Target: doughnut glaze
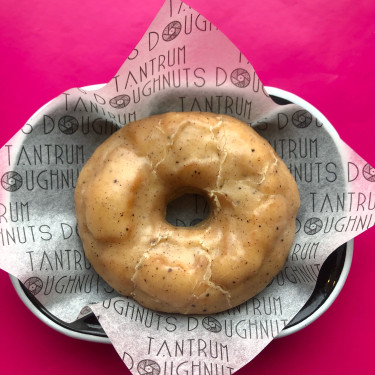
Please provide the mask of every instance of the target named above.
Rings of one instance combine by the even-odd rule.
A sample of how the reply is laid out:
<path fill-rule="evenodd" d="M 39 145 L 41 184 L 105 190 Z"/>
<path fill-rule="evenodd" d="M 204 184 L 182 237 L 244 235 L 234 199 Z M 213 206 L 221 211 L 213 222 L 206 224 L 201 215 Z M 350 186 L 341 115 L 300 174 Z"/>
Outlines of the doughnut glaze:
<path fill-rule="evenodd" d="M 104 280 L 121 294 L 132 297 L 145 307 L 164 312 L 188 314 L 205 314 L 219 312 L 240 304 L 260 292 L 282 268 L 294 239 L 296 217 L 300 202 L 296 183 L 283 161 L 277 155 L 268 142 L 246 124 L 232 117 L 209 113 L 189 112 L 157 115 L 128 124 L 116 132 L 97 148 L 80 173 L 75 192 L 75 204 L 79 232 L 87 258 Z M 167 203 L 186 193 L 197 193 L 205 196 L 210 206 L 209 216 L 197 225 L 189 227 L 176 227 L 165 220 Z"/>

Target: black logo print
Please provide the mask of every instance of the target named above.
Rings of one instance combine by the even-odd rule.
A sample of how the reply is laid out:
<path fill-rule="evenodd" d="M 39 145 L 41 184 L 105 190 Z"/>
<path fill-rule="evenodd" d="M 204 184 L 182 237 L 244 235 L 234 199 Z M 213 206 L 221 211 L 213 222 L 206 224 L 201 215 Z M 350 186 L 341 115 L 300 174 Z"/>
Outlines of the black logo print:
<path fill-rule="evenodd" d="M 305 128 L 307 127 L 311 124 L 312 120 L 312 115 L 308 112 L 305 110 L 300 110 L 298 111 L 297 111 L 293 114 L 292 119 L 293 124 L 298 128 Z"/>
<path fill-rule="evenodd" d="M 41 279 L 37 277 L 31 277 L 24 282 L 24 285 L 28 291 L 32 293 L 33 295 L 37 295 L 42 289 L 43 285 L 43 283 Z"/>
<path fill-rule="evenodd" d="M 248 86 L 250 82 L 250 75 L 246 70 L 241 68 L 236 68 L 231 74 L 231 78 L 230 76 L 231 81 L 236 87 L 243 88 Z"/>
<path fill-rule="evenodd" d="M 72 116 L 63 116 L 58 122 L 58 126 L 61 132 L 68 135 L 75 133 L 78 130 L 79 124 L 76 118 Z"/>
<path fill-rule="evenodd" d="M 178 21 L 172 21 L 165 27 L 162 33 L 162 39 L 165 41 L 170 41 L 174 39 L 180 34 L 182 26 L 180 22 Z"/>
<path fill-rule="evenodd" d="M 113 98 L 109 101 L 109 103 L 112 107 L 117 109 L 124 108 L 130 103 L 130 98 L 128 95 L 124 94 L 125 95 L 119 95 Z"/>
<path fill-rule="evenodd" d="M 208 316 L 203 319 L 202 324 L 205 329 L 211 332 L 219 333 L 222 329 L 222 326 L 218 320 L 212 317 Z"/>
<path fill-rule="evenodd" d="M 154 360 L 144 359 L 146 360 L 141 360 L 138 364 L 137 369 L 140 375 L 158 375 L 160 372 L 160 367 L 157 362 L 153 361 Z"/>
<path fill-rule="evenodd" d="M 16 172 L 12 171 L 9 171 L 4 174 L 1 179 L 1 184 L 3 188 L 7 191 L 12 192 L 17 191 L 22 185 L 23 181 L 21 175 Z"/>
<path fill-rule="evenodd" d="M 80 312 L 80 315 L 85 316 L 83 315 L 87 315 L 93 312 L 92 311 L 90 308 L 91 307 L 86 306 L 82 308 Z"/>
<path fill-rule="evenodd" d="M 368 164 L 366 164 L 363 168 L 362 173 L 364 177 L 367 181 L 374 182 L 375 182 L 375 169 L 373 168 Z"/>
<path fill-rule="evenodd" d="M 311 218 L 307 220 L 304 226 L 304 229 L 305 233 L 309 235 L 313 235 L 317 233 L 321 230 L 323 226 L 323 222 L 318 218 Z"/>

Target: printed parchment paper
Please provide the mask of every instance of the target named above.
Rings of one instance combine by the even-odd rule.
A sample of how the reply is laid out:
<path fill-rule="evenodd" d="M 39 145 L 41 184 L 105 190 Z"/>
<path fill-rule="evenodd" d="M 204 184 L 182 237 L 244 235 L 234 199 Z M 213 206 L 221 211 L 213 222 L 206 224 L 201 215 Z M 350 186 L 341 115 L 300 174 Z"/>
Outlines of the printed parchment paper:
<path fill-rule="evenodd" d="M 213 25 L 189 6 L 176 0 L 166 2 L 137 46 L 111 81 L 99 90 L 72 89 L 65 92 L 48 104 L 25 125 L 0 151 L 1 180 L 0 213 L 0 266 L 20 280 L 52 314 L 67 322 L 74 321 L 86 305 L 90 305 L 123 361 L 133 374 L 231 374 L 249 362 L 277 335 L 303 306 L 313 291 L 319 270 L 327 256 L 339 246 L 374 224 L 373 212 L 375 205 L 372 193 L 375 171 L 336 136 L 306 110 L 294 104 L 278 105 L 269 97 L 251 65 L 236 47 Z M 204 111 L 227 114 L 245 121 L 269 141 L 284 160 L 298 183 L 301 199 L 296 238 L 285 266 L 264 291 L 242 305 L 212 316 L 185 316 L 165 314 L 145 309 L 132 300 L 117 295 L 95 272 L 85 258 L 76 229 L 73 198 L 75 184 L 80 170 L 98 145 L 120 127 L 147 116 L 168 111 Z M 192 212 L 176 211 L 170 219 L 180 225 L 189 225 L 192 221 L 202 219 L 205 209 L 204 204 L 197 201 Z"/>

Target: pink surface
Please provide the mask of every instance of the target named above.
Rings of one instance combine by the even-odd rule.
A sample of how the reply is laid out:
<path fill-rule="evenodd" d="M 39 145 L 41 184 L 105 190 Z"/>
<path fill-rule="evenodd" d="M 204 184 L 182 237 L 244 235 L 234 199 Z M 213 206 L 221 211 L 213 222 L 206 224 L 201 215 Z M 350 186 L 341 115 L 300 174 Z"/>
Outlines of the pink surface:
<path fill-rule="evenodd" d="M 295 93 L 311 103 L 323 113 L 337 129 L 341 137 L 369 163 L 375 166 L 375 149 L 373 145 L 373 99 L 375 47 L 375 6 L 368 0 L 344 0 L 328 2 L 324 0 L 263 0 L 222 2 L 218 0 L 189 0 L 189 4 L 219 27 L 250 60 L 263 83 Z M 68 88 L 106 82 L 110 80 L 142 35 L 162 4 L 162 1 L 79 1 L 49 2 L 45 0 L 36 0 L 32 2 L 3 0 L 0 5 L 0 44 L 3 55 L 1 60 L 2 88 L 0 95 L 2 110 L 0 145 L 4 144 L 28 119 L 42 105 Z M 342 292 L 329 310 L 313 324 L 302 331 L 286 338 L 275 340 L 251 363 L 244 367 L 238 374 L 258 373 L 263 374 L 333 374 L 342 373 L 371 374 L 375 366 L 373 354 L 374 320 L 375 302 L 373 296 L 375 228 L 373 228 L 356 238 L 353 264 L 347 281 Z M 6 273 L 0 270 L 0 283 L 4 302 L 0 311 L 0 368 L 2 374 L 60 374 L 89 372 L 94 375 L 104 373 L 128 373 L 121 360 L 110 345 L 88 343 L 65 337 L 46 326 L 30 313 L 16 295 Z"/>

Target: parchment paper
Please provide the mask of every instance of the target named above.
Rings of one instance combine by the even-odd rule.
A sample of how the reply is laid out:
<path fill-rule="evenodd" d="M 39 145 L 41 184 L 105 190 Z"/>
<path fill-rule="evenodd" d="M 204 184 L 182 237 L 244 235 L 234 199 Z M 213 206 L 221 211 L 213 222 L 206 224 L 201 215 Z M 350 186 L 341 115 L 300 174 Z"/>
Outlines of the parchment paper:
<path fill-rule="evenodd" d="M 0 151 L 1 186 L 0 207 L 0 267 L 19 278 L 52 314 L 67 322 L 74 321 L 86 305 L 90 305 L 125 364 L 133 374 L 231 374 L 249 362 L 279 333 L 303 306 L 313 291 L 320 268 L 327 256 L 338 247 L 374 224 L 375 198 L 372 194 L 375 172 L 370 166 L 306 110 L 294 104 L 278 105 L 269 97 L 250 63 L 232 43 L 213 25 L 189 6 L 176 0 L 166 1 L 139 43 L 110 82 L 99 90 L 73 89 L 66 91 L 46 106 L 23 127 Z M 117 295 L 95 272 L 85 258 L 76 229 L 73 197 L 75 184 L 80 170 L 98 145 L 120 127 L 147 116 L 168 111 L 204 111 L 227 114 L 245 121 L 269 141 L 284 160 L 298 183 L 301 199 L 301 208 L 298 215 L 296 237 L 285 267 L 263 292 L 240 306 L 214 316 L 184 316 L 164 314 L 143 308 L 132 300 Z M 189 212 L 176 208 L 169 219 L 179 225 L 188 225 L 204 216 L 205 203 L 193 197 L 194 205 Z"/>

